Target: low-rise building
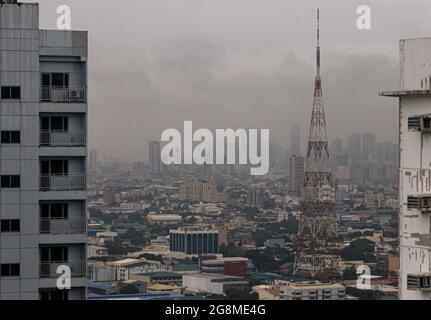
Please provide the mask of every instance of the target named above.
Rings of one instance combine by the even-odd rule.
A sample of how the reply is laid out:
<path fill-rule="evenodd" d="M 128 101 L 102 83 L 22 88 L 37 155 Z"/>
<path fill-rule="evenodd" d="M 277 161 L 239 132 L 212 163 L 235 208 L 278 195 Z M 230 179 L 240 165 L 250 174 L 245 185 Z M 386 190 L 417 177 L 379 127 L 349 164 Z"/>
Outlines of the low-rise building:
<path fill-rule="evenodd" d="M 295 283 L 289 282 L 279 287 L 281 299 L 286 300 L 344 300 L 346 297 L 345 287 L 341 284 L 336 283 L 332 284 L 315 282 L 301 282 Z"/>
<path fill-rule="evenodd" d="M 206 259 L 202 259 L 200 262 L 200 269 L 202 273 L 221 274 L 221 275 L 234 276 L 244 277 L 254 271 L 254 266 L 251 260 L 247 258 L 243 257 L 224 257 L 226 258 Z"/>
<path fill-rule="evenodd" d="M 139 280 L 147 283 L 150 284 L 158 283 L 159 284 L 168 284 L 182 286 L 182 279 L 183 275 L 178 273 L 172 272 L 165 272 L 162 271 L 158 272 L 142 273 L 132 274 L 131 273 L 130 278 L 134 280 Z"/>
<path fill-rule="evenodd" d="M 160 261 L 153 261 L 142 259 L 136 259 L 129 258 L 106 263 L 109 265 L 115 267 L 116 273 L 116 281 L 125 281 L 130 279 L 130 275 L 133 274 L 145 273 L 161 271 L 169 271 L 170 267 L 161 263 Z"/>
<path fill-rule="evenodd" d="M 245 279 L 241 277 L 229 276 L 213 274 L 204 274 L 201 273 L 197 274 L 187 274 L 183 275 L 183 286 L 189 289 L 193 289 L 198 291 L 203 292 L 214 294 L 224 294 L 230 290 L 248 290 L 249 283 Z"/>
<path fill-rule="evenodd" d="M 108 253 L 108 249 L 104 247 L 92 245 L 88 245 L 87 248 L 87 256 L 88 258 L 97 257 L 105 257 L 109 255 Z"/>

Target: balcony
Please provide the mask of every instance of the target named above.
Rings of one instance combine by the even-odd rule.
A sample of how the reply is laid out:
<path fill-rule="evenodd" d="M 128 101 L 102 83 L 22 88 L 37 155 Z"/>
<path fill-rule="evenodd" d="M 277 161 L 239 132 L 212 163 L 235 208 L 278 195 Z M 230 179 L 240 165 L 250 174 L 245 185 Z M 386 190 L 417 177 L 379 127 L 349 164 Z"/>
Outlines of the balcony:
<path fill-rule="evenodd" d="M 57 272 L 58 267 L 63 266 L 69 266 L 71 273 L 71 277 L 75 278 L 86 277 L 86 260 L 82 260 L 78 261 L 74 261 L 54 262 L 40 262 L 40 278 L 58 278 L 61 274 Z"/>
<path fill-rule="evenodd" d="M 40 234 L 49 234 L 53 235 L 60 234 L 85 234 L 86 230 L 86 222 L 84 218 L 78 217 L 72 217 L 74 218 L 62 219 L 54 219 L 40 218 Z"/>
<path fill-rule="evenodd" d="M 55 103 L 86 103 L 86 87 L 76 87 L 72 88 L 64 87 L 53 87 L 47 86 L 49 87 L 42 86 L 40 89 L 40 102 Z"/>
<path fill-rule="evenodd" d="M 86 186 L 86 174 L 40 174 L 40 191 L 68 191 L 81 190 L 85 190 Z"/>
<path fill-rule="evenodd" d="M 85 130 L 72 130 L 74 131 L 67 132 L 45 131 L 40 131 L 40 146 L 65 147 L 71 147 L 86 146 L 86 137 Z"/>

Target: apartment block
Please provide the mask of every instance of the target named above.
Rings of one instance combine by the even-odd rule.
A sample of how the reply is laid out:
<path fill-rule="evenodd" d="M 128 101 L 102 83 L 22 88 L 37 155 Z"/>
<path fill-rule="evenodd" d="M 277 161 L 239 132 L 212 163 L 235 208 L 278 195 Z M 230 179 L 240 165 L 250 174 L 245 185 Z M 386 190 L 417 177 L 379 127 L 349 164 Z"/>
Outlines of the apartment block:
<path fill-rule="evenodd" d="M 399 196 L 399 228 L 400 254 L 399 295 L 402 300 L 431 300 L 431 292 L 431 173 L 431 38 L 400 40 L 400 91 L 392 91 L 382 92 L 381 95 L 399 98 L 399 139 L 400 145 Z"/>
<path fill-rule="evenodd" d="M 1 222 L 0 237 L 0 299 L 28 300 L 77 300 L 86 298 L 86 169 L 87 147 L 87 32 L 39 30 L 39 6 L 35 3 L 20 3 L 10 0 L 0 3 L 0 127 L 1 133 L 0 156 L 0 218 Z M 57 286 L 59 266 L 70 267 L 71 289 L 60 290 Z"/>

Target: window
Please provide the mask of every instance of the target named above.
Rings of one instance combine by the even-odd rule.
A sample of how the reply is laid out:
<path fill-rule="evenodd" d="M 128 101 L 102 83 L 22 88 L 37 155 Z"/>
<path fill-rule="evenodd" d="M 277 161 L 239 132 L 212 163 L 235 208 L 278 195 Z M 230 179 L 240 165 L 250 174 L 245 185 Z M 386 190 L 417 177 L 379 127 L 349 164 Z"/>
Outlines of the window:
<path fill-rule="evenodd" d="M 1 188 L 20 188 L 20 176 L 18 175 L 2 175 L 1 178 Z"/>
<path fill-rule="evenodd" d="M 40 293 L 40 300 L 53 300 L 53 301 L 57 300 L 61 301 L 62 300 L 68 300 L 68 291 L 66 290 L 50 289 L 46 290 L 41 290 Z"/>
<path fill-rule="evenodd" d="M 42 131 L 63 132 L 68 132 L 68 117 L 61 117 L 55 116 L 53 117 L 42 117 L 41 120 L 41 129 Z"/>
<path fill-rule="evenodd" d="M 45 204 L 41 204 L 40 209 L 41 210 L 40 214 L 42 219 L 67 219 L 68 217 L 68 204 L 66 203 L 43 203 Z"/>
<path fill-rule="evenodd" d="M 0 267 L 0 276 L 3 277 L 8 277 L 19 276 L 20 274 L 20 264 L 1 264 Z"/>
<path fill-rule="evenodd" d="M 44 160 L 42 161 L 41 162 L 41 173 L 44 175 L 67 175 L 68 173 L 68 160 Z"/>
<path fill-rule="evenodd" d="M 1 99 L 19 99 L 21 98 L 20 93 L 20 87 L 16 86 L 2 86 L 1 89 Z"/>
<path fill-rule="evenodd" d="M 20 131 L 1 131 L 1 143 L 4 144 L 19 144 L 20 142 Z"/>
<path fill-rule="evenodd" d="M 10 219 L 8 220 L 1 220 L 0 223 L 0 232 L 20 232 L 20 220 L 18 219 Z"/>
<path fill-rule="evenodd" d="M 44 87 L 67 88 L 69 87 L 69 74 L 67 73 L 42 73 L 41 80 L 43 88 Z"/>
<path fill-rule="evenodd" d="M 68 260 L 68 249 L 69 248 L 60 246 L 58 247 L 51 247 L 41 248 L 41 262 L 67 262 Z"/>

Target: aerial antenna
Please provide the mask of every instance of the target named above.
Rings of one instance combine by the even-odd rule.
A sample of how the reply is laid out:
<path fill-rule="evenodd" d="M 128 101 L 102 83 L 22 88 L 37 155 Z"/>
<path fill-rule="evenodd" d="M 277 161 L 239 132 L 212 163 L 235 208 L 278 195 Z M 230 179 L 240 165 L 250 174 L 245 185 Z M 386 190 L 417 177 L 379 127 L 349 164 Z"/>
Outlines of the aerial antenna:
<path fill-rule="evenodd" d="M 320 11 L 321 10 L 317 9 L 317 43 L 316 56 L 316 60 L 317 76 L 320 76 Z"/>

